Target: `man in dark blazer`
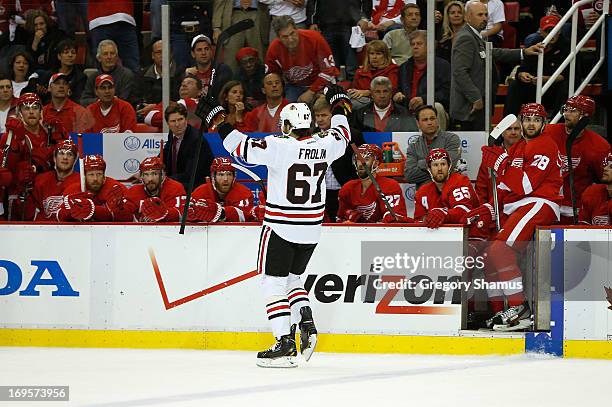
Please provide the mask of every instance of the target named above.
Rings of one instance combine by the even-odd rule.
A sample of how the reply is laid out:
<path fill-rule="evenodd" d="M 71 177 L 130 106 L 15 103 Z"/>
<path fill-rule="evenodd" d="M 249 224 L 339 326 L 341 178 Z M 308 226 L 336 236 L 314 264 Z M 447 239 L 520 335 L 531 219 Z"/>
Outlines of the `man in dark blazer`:
<path fill-rule="evenodd" d="M 457 33 L 451 56 L 452 75 L 451 82 L 450 116 L 460 130 L 485 130 L 484 102 L 485 98 L 485 43 L 479 33 L 486 28 L 488 17 L 487 6 L 479 1 L 471 0 L 466 3 L 466 23 Z M 523 50 L 517 49 L 504 49 L 496 48 L 492 50 L 493 64 L 493 82 L 491 98 L 496 94 L 497 80 L 495 62 L 519 64 L 524 55 L 535 55 L 543 51 L 543 45 L 539 43 Z"/>
<path fill-rule="evenodd" d="M 387 77 L 381 76 L 377 76 L 371 82 L 370 89 L 372 98 L 372 102 L 354 112 L 352 125 L 358 130 L 362 132 L 401 132 L 418 131 L 415 118 L 410 114 L 406 108 L 392 101 L 393 91 L 391 82 Z"/>
<path fill-rule="evenodd" d="M 170 130 L 168 134 L 168 138 L 164 147 L 163 155 L 163 159 L 167 176 L 183 184 L 187 191 L 192 171 L 195 160 L 195 154 L 198 137 L 203 137 L 199 129 L 191 126 L 187 122 L 187 110 L 182 104 L 173 104 L 166 108 L 164 116 Z M 205 182 L 205 178 L 210 175 L 210 166 L 213 159 L 213 155 L 210 146 L 204 137 L 202 142 L 195 179 L 194 188 Z"/>
<path fill-rule="evenodd" d="M 427 31 L 421 30 L 416 30 L 409 34 L 408 38 L 412 49 L 412 56 L 405 61 L 399 68 L 398 91 L 393 97 L 394 102 L 406 105 L 410 112 L 414 112 L 420 107 L 426 104 L 427 98 Z M 439 124 L 443 131 L 447 129 L 447 114 L 449 106 L 450 96 L 450 91 L 451 71 L 449 62 L 439 57 L 435 57 L 434 64 L 435 69 L 434 78 L 435 102 L 434 106 L 436 109 Z"/>
<path fill-rule="evenodd" d="M 328 169 L 325 177 L 326 189 L 326 201 L 325 210 L 330 222 L 336 222 L 337 212 L 339 204 L 338 197 L 340 187 L 350 180 L 358 178 L 353 163 L 353 151 L 350 145 L 347 147 L 344 155 L 334 161 Z M 330 107 L 325 98 L 321 96 L 314 102 L 313 109 L 316 124 L 315 133 L 324 132 L 330 129 L 332 116 Z M 355 145 L 359 146 L 365 142 L 361 133 L 355 129 L 351 127 L 351 140 Z"/>

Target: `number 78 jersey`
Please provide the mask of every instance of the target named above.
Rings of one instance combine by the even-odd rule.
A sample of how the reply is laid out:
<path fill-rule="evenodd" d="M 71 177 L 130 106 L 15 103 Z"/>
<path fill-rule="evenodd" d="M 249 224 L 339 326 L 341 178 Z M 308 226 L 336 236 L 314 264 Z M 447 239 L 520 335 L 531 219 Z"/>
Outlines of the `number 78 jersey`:
<path fill-rule="evenodd" d="M 326 191 L 325 182 L 325 174 L 332 162 L 343 155 L 350 140 L 350 131 L 346 116 L 336 115 L 332 117 L 330 130 L 323 133 L 297 139 L 287 136 L 271 136 L 264 138 L 252 138 L 236 130 L 232 131 L 223 141 L 224 146 L 232 155 L 252 164 L 266 165 L 268 169 L 268 183 L 264 223 L 282 238 L 288 241 L 298 243 L 318 243 L 324 216 Z"/>

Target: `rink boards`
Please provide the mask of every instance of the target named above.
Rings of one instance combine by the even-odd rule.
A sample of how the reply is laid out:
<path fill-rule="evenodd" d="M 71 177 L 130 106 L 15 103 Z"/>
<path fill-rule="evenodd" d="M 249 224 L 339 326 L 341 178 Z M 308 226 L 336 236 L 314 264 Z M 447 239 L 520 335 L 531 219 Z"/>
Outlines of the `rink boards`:
<path fill-rule="evenodd" d="M 269 345 L 271 339 L 256 271 L 257 252 L 261 227 L 256 225 L 224 225 L 188 227 L 184 236 L 178 236 L 178 226 L 133 225 L 3 225 L 0 230 L 0 346 L 56 346 L 223 349 L 259 349 Z M 321 240 L 303 278 L 311 300 L 321 338 L 319 350 L 338 352 L 417 353 L 440 354 L 507 354 L 538 351 L 568 356 L 612 357 L 612 311 L 608 310 L 605 295 L 570 301 L 551 293 L 551 333 L 516 335 L 467 334 L 461 331 L 461 306 L 451 292 L 441 296 L 435 291 L 411 302 L 398 290 L 390 290 L 374 298 L 368 297 L 367 259 L 362 258 L 364 245 L 373 242 L 450 242 L 445 248 L 449 255 L 463 256 L 464 231 L 457 227 L 446 227 L 435 231 L 417 227 L 383 227 L 325 226 Z M 610 240 L 608 229 L 586 230 L 552 230 L 558 243 L 552 252 L 552 279 L 572 274 L 565 268 L 576 269 L 577 265 L 564 259 L 579 259 L 564 248 L 565 241 L 598 238 L 607 245 Z M 597 246 L 598 253 L 588 253 L 593 259 L 579 261 L 578 265 L 586 265 L 584 284 L 572 283 L 572 289 L 582 292 L 588 280 L 610 287 L 610 255 L 600 253 L 604 246 Z"/>

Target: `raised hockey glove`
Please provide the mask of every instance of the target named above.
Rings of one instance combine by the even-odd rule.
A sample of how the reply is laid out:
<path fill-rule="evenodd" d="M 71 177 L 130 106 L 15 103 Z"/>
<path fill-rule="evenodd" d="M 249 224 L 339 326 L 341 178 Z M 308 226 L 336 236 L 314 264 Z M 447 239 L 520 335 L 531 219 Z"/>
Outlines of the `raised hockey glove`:
<path fill-rule="evenodd" d="M 123 200 L 125 190 L 122 186 L 118 184 L 114 184 L 108 191 L 106 195 L 106 202 L 109 207 L 113 206 L 120 201 Z"/>
<path fill-rule="evenodd" d="M 65 128 L 62 122 L 58 117 L 52 117 L 46 120 L 45 120 L 43 124 L 46 129 L 50 127 L 52 132 L 50 136 L 51 140 L 57 141 L 64 140 L 68 138 L 68 133 Z"/>
<path fill-rule="evenodd" d="M 502 147 L 496 146 L 484 146 L 481 148 L 482 154 L 482 161 L 486 167 L 492 169 L 498 174 L 503 174 L 507 165 L 509 161 L 509 157 L 506 151 Z"/>
<path fill-rule="evenodd" d="M 201 222 L 214 223 L 224 218 L 224 209 L 220 204 L 204 199 L 197 199 L 191 201 L 188 212 L 187 220 L 190 222 Z"/>
<path fill-rule="evenodd" d="M 348 117 L 352 112 L 352 104 L 349 97 L 346 92 L 344 88 L 338 85 L 331 84 L 324 88 L 324 93 L 327 101 L 330 106 L 330 110 L 332 115 L 341 114 Z"/>
<path fill-rule="evenodd" d="M 28 162 L 22 161 L 17 164 L 16 169 L 16 182 L 21 185 L 33 184 L 36 174 L 33 167 Z"/>
<path fill-rule="evenodd" d="M 32 154 L 32 162 L 39 168 L 43 170 L 47 170 L 50 168 L 50 164 L 53 156 L 52 147 L 39 147 L 33 149 Z"/>
<path fill-rule="evenodd" d="M 10 185 L 12 181 L 13 177 L 12 172 L 6 168 L 0 168 L 0 187 L 4 187 Z"/>
<path fill-rule="evenodd" d="M 257 205 L 259 206 L 255 206 L 251 209 L 250 214 L 251 219 L 257 222 L 263 222 L 265 214 L 265 206 L 263 205 Z"/>
<path fill-rule="evenodd" d="M 428 228 L 434 229 L 439 227 L 444 223 L 446 219 L 449 211 L 445 208 L 434 208 L 428 212 L 425 217 L 424 222 Z"/>
<path fill-rule="evenodd" d="M 164 203 L 160 198 L 156 197 L 152 197 L 146 199 L 142 202 L 140 211 L 141 213 L 141 222 L 159 222 L 165 219 L 168 214 L 168 209 Z"/>
<path fill-rule="evenodd" d="M 93 217 L 95 210 L 95 204 L 91 199 L 87 198 L 64 198 L 64 206 L 70 210 L 70 216 L 76 220 L 83 221 L 89 220 Z"/>
<path fill-rule="evenodd" d="M 21 137 L 25 134 L 25 128 L 23 123 L 21 120 L 14 117 L 7 117 L 5 125 L 6 131 L 13 131 L 13 135 Z"/>
<path fill-rule="evenodd" d="M 363 217 L 363 213 L 361 211 L 355 210 L 346 210 L 344 217 L 348 222 L 356 223 L 360 221 Z"/>
<path fill-rule="evenodd" d="M 476 225 L 480 229 L 487 229 L 491 227 L 493 223 L 495 216 L 494 208 L 489 203 L 485 203 L 467 213 L 465 217 L 467 225 Z"/>
<path fill-rule="evenodd" d="M 225 117 L 225 110 L 210 93 L 205 96 L 200 98 L 195 112 L 198 117 L 205 123 L 207 129 L 213 128 L 217 126 L 222 122 Z"/>

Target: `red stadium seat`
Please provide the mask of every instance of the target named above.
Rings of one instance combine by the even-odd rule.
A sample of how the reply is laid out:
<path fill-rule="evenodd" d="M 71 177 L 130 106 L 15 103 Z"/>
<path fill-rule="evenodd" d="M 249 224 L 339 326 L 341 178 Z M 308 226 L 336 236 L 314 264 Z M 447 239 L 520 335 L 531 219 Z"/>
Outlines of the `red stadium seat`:
<path fill-rule="evenodd" d="M 517 22 L 519 21 L 520 11 L 520 3 L 518 2 L 508 2 L 504 3 L 504 10 L 505 14 L 506 22 Z"/>
<path fill-rule="evenodd" d="M 137 123 L 135 129 L 133 130 L 137 133 L 156 133 L 160 131 L 157 127 L 153 127 L 143 123 Z"/>
<path fill-rule="evenodd" d="M 151 31 L 150 16 L 150 11 L 143 11 L 142 22 L 142 26 L 141 31 Z"/>
<path fill-rule="evenodd" d="M 516 42 L 517 38 L 516 29 L 506 22 L 502 23 L 502 27 L 504 39 L 500 45 L 501 48 L 505 48 L 512 49 L 516 48 Z"/>

